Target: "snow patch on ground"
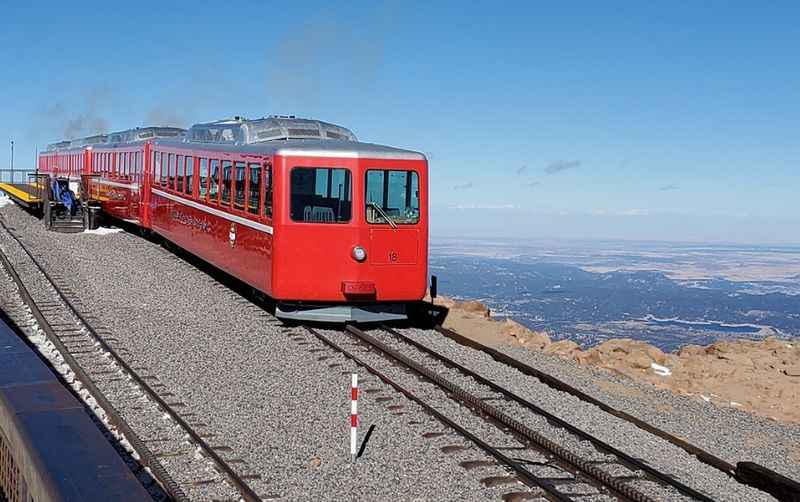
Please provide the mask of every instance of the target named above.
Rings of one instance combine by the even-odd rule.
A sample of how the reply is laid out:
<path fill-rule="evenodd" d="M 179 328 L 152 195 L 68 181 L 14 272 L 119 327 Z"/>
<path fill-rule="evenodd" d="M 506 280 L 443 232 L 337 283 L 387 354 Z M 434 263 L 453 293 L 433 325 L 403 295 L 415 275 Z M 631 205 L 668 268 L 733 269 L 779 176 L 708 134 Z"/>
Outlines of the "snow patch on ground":
<path fill-rule="evenodd" d="M 653 362 L 652 364 L 651 362 L 651 367 L 657 375 L 662 376 L 670 376 L 671 374 L 672 373 L 670 369 L 666 367 Z"/>
<path fill-rule="evenodd" d="M 122 229 L 113 227 L 101 227 L 94 230 L 86 230 L 83 232 L 84 234 L 101 235 L 105 235 L 117 233 L 122 232 Z"/>

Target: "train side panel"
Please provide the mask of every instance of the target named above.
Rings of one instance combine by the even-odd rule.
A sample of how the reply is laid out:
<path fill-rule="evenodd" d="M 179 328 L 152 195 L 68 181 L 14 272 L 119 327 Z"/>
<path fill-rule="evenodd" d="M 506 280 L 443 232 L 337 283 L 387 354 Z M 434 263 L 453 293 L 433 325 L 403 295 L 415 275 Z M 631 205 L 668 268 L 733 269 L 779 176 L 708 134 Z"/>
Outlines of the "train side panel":
<path fill-rule="evenodd" d="M 148 212 L 152 230 L 184 249 L 268 295 L 272 294 L 271 283 L 272 279 L 273 227 L 268 220 L 231 207 L 231 203 L 224 204 L 218 197 L 215 203 L 209 192 L 200 197 L 200 176 L 193 177 L 193 189 L 191 195 L 175 189 L 175 182 L 163 181 L 160 162 L 156 160 L 154 164 L 153 184 L 149 194 Z M 191 157 L 198 159 L 228 160 L 235 163 L 238 159 L 230 154 L 198 152 Z M 156 151 L 156 155 L 178 154 L 178 150 Z M 180 151 L 180 155 L 189 155 L 190 151 Z M 264 166 L 264 159 L 259 159 L 258 163 Z"/>

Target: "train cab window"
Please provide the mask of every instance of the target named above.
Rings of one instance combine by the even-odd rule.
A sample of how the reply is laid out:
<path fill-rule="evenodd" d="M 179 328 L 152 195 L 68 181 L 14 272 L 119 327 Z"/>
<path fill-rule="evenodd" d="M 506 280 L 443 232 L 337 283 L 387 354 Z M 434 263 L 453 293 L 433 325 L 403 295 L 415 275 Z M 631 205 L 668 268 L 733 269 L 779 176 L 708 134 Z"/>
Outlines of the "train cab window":
<path fill-rule="evenodd" d="M 193 194 L 194 167 L 194 157 L 186 157 L 185 183 L 186 184 L 185 193 L 189 195 Z"/>
<path fill-rule="evenodd" d="M 231 187 L 233 173 L 232 170 L 232 161 L 222 161 L 222 179 L 221 200 L 222 204 L 230 205 Z"/>
<path fill-rule="evenodd" d="M 234 207 L 241 210 L 245 209 L 246 172 L 246 162 L 235 162 L 235 178 L 234 201 Z"/>
<path fill-rule="evenodd" d="M 349 170 L 338 168 L 312 168 L 298 167 L 291 170 L 291 188 L 290 213 L 292 220 L 300 222 L 329 223 L 337 223 L 346 222 L 351 219 L 352 203 L 352 191 L 351 174 Z"/>
<path fill-rule="evenodd" d="M 413 171 L 397 170 L 368 170 L 366 174 L 366 182 L 365 209 L 367 221 L 373 224 L 384 224 L 388 223 L 401 224 L 415 224 L 419 222 L 420 211 L 419 206 L 419 178 L 417 173 Z"/>
<path fill-rule="evenodd" d="M 210 184 L 209 195 L 209 200 L 218 203 L 219 197 L 220 171 L 220 161 L 215 159 L 210 160 L 211 170 Z"/>
<path fill-rule="evenodd" d="M 177 164 L 176 185 L 175 189 L 180 192 L 184 191 L 184 186 L 185 164 L 185 160 L 183 155 L 177 155 Z"/>
<path fill-rule="evenodd" d="M 208 179 L 208 159 L 200 158 L 199 161 L 199 195 L 201 199 L 205 199 L 208 193 L 208 189 L 207 185 Z"/>
<path fill-rule="evenodd" d="M 249 184 L 247 210 L 250 213 L 255 214 L 259 214 L 259 207 L 260 203 L 259 199 L 261 183 L 261 164 L 255 163 L 249 163 Z"/>

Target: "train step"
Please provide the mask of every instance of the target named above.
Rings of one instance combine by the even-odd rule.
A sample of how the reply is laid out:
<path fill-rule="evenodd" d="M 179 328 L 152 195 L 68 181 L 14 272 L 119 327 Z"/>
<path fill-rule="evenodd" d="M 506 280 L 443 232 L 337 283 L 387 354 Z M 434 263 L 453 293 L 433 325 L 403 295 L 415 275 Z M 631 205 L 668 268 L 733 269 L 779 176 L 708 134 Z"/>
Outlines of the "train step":
<path fill-rule="evenodd" d="M 65 233 L 74 233 L 83 232 L 85 228 L 84 221 L 81 217 L 80 219 L 72 219 L 66 220 L 54 219 L 51 223 L 49 229 L 53 231 Z"/>

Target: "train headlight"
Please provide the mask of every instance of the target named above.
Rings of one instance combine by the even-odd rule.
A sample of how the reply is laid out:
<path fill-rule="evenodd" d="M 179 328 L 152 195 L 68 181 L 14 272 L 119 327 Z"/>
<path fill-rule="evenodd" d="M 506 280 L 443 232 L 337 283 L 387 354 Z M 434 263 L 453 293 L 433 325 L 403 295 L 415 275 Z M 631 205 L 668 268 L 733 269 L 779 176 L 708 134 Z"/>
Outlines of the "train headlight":
<path fill-rule="evenodd" d="M 365 261 L 367 256 L 366 250 L 363 247 L 359 246 L 355 246 L 352 250 L 352 256 L 356 261 L 361 262 Z"/>

